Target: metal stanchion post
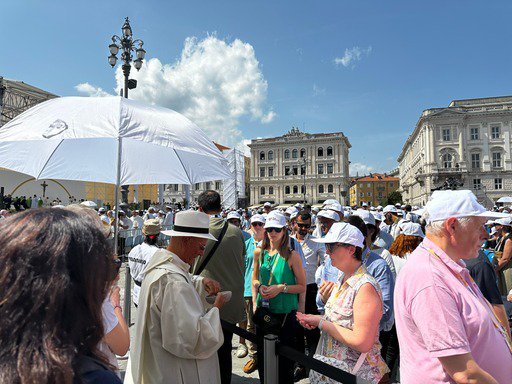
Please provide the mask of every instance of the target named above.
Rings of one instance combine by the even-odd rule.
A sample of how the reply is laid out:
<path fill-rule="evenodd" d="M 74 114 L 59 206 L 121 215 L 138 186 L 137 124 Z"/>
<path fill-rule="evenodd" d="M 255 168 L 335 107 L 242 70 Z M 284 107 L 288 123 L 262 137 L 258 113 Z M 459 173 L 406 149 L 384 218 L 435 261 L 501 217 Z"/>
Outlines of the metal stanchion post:
<path fill-rule="evenodd" d="M 264 338 L 264 380 L 265 384 L 278 384 L 278 356 L 276 352 L 276 345 L 279 338 L 275 335 L 266 335 Z"/>
<path fill-rule="evenodd" d="M 128 265 L 128 262 L 126 260 L 125 266 L 126 270 L 125 271 L 125 281 L 124 310 L 124 314 L 125 320 L 128 325 L 128 328 L 131 324 L 131 278 L 130 269 Z"/>

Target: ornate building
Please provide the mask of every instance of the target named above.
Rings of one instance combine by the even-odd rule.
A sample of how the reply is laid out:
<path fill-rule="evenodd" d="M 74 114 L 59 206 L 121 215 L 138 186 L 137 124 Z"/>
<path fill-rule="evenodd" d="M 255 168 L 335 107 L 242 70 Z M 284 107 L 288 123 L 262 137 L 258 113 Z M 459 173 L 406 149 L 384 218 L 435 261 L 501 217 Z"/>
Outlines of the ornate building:
<path fill-rule="evenodd" d="M 311 204 L 320 203 L 330 198 L 339 199 L 343 204 L 348 191 L 349 177 L 349 166 L 348 153 L 351 146 L 347 137 L 342 132 L 334 133 L 310 134 L 302 132 L 297 128 L 292 128 L 289 132 L 280 137 L 250 140 L 251 156 L 250 201 L 251 205 L 258 205 L 268 201 L 277 204 L 286 204 L 306 201 Z"/>
<path fill-rule="evenodd" d="M 413 132 L 407 140 L 398 159 L 402 195 L 405 202 L 415 205 L 425 205 L 434 189 L 461 188 L 472 190 L 481 202 L 489 208 L 499 197 L 512 194 L 512 167 L 511 150 L 512 96 L 451 101 L 447 108 L 426 109 L 420 117 Z"/>

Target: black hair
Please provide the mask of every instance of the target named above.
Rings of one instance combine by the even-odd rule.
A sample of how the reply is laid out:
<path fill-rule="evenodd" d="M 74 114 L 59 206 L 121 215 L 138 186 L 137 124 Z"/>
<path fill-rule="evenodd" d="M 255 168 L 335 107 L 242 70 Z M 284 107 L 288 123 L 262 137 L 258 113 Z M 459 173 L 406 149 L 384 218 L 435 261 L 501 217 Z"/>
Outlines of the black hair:
<path fill-rule="evenodd" d="M 144 242 L 145 243 L 149 245 L 157 245 L 159 236 L 157 235 L 145 235 Z"/>
<path fill-rule="evenodd" d="M 355 250 L 353 255 L 355 259 L 359 260 L 357 261 L 362 261 L 362 248 L 355 246 Z"/>
<path fill-rule="evenodd" d="M 206 190 L 199 195 L 198 200 L 198 204 L 201 209 L 204 213 L 217 212 L 221 210 L 221 201 L 220 194 L 213 190 Z"/>
<path fill-rule="evenodd" d="M 405 204 L 404 210 L 407 212 L 411 212 L 412 208 L 411 205 L 407 204 L 406 206 Z"/>
<path fill-rule="evenodd" d="M 304 210 L 301 210 L 297 215 L 296 219 L 297 218 L 301 217 L 301 220 L 308 221 L 306 220 L 311 220 L 311 214 Z"/>
<path fill-rule="evenodd" d="M 347 220 L 347 223 L 352 225 L 359 229 L 363 235 L 366 240 L 366 238 L 368 233 L 366 225 L 361 217 L 355 215 L 351 215 Z"/>
<path fill-rule="evenodd" d="M 372 236 L 371 234 L 371 238 L 372 244 L 376 240 L 380 232 L 380 228 L 375 225 L 371 224 L 366 224 L 368 230 L 369 229 L 373 229 Z"/>

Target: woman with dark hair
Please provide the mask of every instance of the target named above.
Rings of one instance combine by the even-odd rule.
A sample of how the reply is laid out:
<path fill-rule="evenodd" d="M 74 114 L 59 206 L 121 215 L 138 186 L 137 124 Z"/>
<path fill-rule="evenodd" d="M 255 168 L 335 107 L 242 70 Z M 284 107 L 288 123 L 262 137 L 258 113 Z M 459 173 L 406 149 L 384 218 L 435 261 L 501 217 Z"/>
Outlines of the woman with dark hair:
<path fill-rule="evenodd" d="M 65 384 L 86 383 L 120 383 L 119 379 L 111 369 L 106 359 L 96 348 L 104 335 L 101 307 L 116 273 L 112 251 L 98 226 L 74 213 L 64 209 L 38 209 L 20 213 L 0 222 L 0 250 L 0 341 L 0 383 L 61 383 Z"/>
<path fill-rule="evenodd" d="M 340 279 L 334 286 L 325 307 L 325 315 L 312 315 L 297 313 L 297 318 L 302 326 L 307 329 L 320 328 L 321 336 L 314 358 L 349 372 L 373 383 L 378 383 L 385 373 L 389 371 L 380 354 L 379 331 L 379 322 L 383 312 L 383 304 L 380 287 L 376 280 L 367 272 L 362 260 L 365 238 L 359 229 L 352 225 L 345 223 L 335 223 L 324 238 L 312 240 L 325 244 L 333 266 L 342 272 Z M 334 381 L 314 371 L 310 371 L 310 383 L 334 383 Z"/>
<path fill-rule="evenodd" d="M 506 296 L 512 289 L 512 224 L 510 218 L 506 218 L 502 219 L 498 219 L 496 222 L 501 225 L 500 233 L 501 237 L 496 247 L 495 257 L 496 259 L 495 264 L 495 268 L 498 275 L 498 286 L 502 296 Z"/>
<path fill-rule="evenodd" d="M 295 346 L 295 332 L 297 325 L 295 315 L 298 308 L 299 294 L 306 291 L 306 275 L 298 252 L 290 249 L 290 240 L 286 225 L 286 219 L 284 215 L 276 211 L 272 211 L 267 216 L 265 224 L 265 233 L 261 244 L 254 252 L 252 287 L 254 311 L 254 320 L 256 327 L 256 335 L 262 342 L 264 334 L 277 332 L 282 345 Z M 279 384 L 294 383 L 293 372 L 294 362 L 282 356 L 279 360 Z M 258 322 L 258 318 L 262 319 L 270 316 L 278 326 L 272 329 L 265 328 L 263 322 Z M 264 353 L 263 348 L 258 348 L 257 353 L 258 362 L 263 362 Z M 260 381 L 264 379 L 263 363 L 258 365 Z"/>

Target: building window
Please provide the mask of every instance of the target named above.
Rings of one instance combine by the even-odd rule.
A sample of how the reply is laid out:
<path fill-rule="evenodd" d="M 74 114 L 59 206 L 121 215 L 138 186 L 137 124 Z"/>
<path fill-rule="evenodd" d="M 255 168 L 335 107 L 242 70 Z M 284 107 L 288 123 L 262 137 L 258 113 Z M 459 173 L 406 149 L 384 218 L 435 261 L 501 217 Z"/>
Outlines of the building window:
<path fill-rule="evenodd" d="M 269 151 L 268 154 L 268 160 L 272 160 L 274 159 L 273 152 L 274 151 Z"/>
<path fill-rule="evenodd" d="M 363 198 L 364 197 L 364 193 L 362 192 L 360 192 L 360 197 Z"/>
<path fill-rule="evenodd" d="M 444 153 L 446 154 L 443 154 L 442 159 L 443 168 L 446 169 L 451 169 L 453 164 L 452 161 L 452 155 L 448 153 Z"/>
<path fill-rule="evenodd" d="M 492 126 L 491 129 L 491 139 L 499 139 L 500 137 L 500 126 Z"/>
<path fill-rule="evenodd" d="M 290 170 L 290 166 L 285 166 L 285 176 L 290 175 L 291 175 Z"/>
<path fill-rule="evenodd" d="M 265 177 L 265 167 L 260 167 L 260 177 Z"/>
<path fill-rule="evenodd" d="M 273 177 L 273 167 L 269 167 L 268 170 L 268 175 L 269 177 Z"/>
<path fill-rule="evenodd" d="M 200 189 L 200 183 L 196 183 L 195 185 L 195 189 L 196 191 Z"/>
<path fill-rule="evenodd" d="M 290 186 L 285 186 L 285 194 L 290 194 Z"/>
<path fill-rule="evenodd" d="M 393 184 L 394 186 L 393 182 L 389 182 L 389 187 L 392 188 L 393 188 Z"/>
<path fill-rule="evenodd" d="M 317 150 L 317 155 L 318 157 L 322 157 L 324 156 L 323 151 L 323 147 L 319 147 Z"/>
<path fill-rule="evenodd" d="M 371 188 L 371 183 L 367 183 L 367 188 Z"/>
<path fill-rule="evenodd" d="M 306 173 L 306 167 L 305 165 L 301 165 L 301 169 L 300 174 L 303 175 Z"/>
<path fill-rule="evenodd" d="M 261 187 L 260 189 L 260 193 L 261 195 L 265 195 L 265 187 Z"/>
<path fill-rule="evenodd" d="M 333 189 L 334 189 L 332 184 L 329 184 L 327 188 L 328 192 L 329 193 L 333 193 Z"/>
<path fill-rule="evenodd" d="M 482 186 L 481 183 L 481 179 L 473 179 L 473 189 L 476 190 L 480 190 Z"/>
<path fill-rule="evenodd" d="M 265 160 L 265 152 L 261 151 L 260 154 L 260 160 Z"/>
<path fill-rule="evenodd" d="M 300 151 L 300 157 L 303 158 L 306 156 L 306 151 L 303 147 Z"/>
<path fill-rule="evenodd" d="M 442 140 L 445 141 L 451 141 L 451 129 L 449 128 L 443 128 L 442 131 Z"/>
<path fill-rule="evenodd" d="M 295 165 L 293 166 L 292 167 L 292 171 L 293 175 L 298 175 L 298 167 L 299 166 Z"/>
<path fill-rule="evenodd" d="M 318 174 L 323 174 L 324 172 L 324 165 L 322 164 L 318 164 Z"/>
<path fill-rule="evenodd" d="M 332 174 L 333 172 L 333 164 L 331 163 L 332 164 L 327 164 L 327 174 Z"/>
<path fill-rule="evenodd" d="M 321 194 L 325 193 L 324 192 L 324 184 L 323 186 L 322 184 L 318 186 L 318 192 Z"/>
<path fill-rule="evenodd" d="M 297 194 L 298 192 L 298 187 L 299 186 L 295 185 L 293 187 L 293 194 Z"/>
<path fill-rule="evenodd" d="M 290 157 L 290 153 L 289 149 L 286 149 L 284 152 L 284 159 L 289 159 Z"/>
<path fill-rule="evenodd" d="M 493 152 L 492 155 L 492 164 L 493 168 L 501 168 L 502 166 L 501 156 L 501 152 Z"/>
<path fill-rule="evenodd" d="M 220 181 L 216 181 L 215 184 L 215 188 L 218 192 L 221 188 L 221 183 Z"/>
<path fill-rule="evenodd" d="M 292 157 L 293 159 L 297 159 L 298 157 L 298 151 L 297 149 L 293 149 L 292 152 Z"/>
<path fill-rule="evenodd" d="M 480 153 L 472 153 L 471 156 L 471 166 L 473 170 L 480 170 Z"/>
<path fill-rule="evenodd" d="M 330 146 L 328 146 L 326 152 L 327 152 L 327 156 L 332 156 L 333 154 L 333 148 Z"/>
<path fill-rule="evenodd" d="M 502 178 L 495 178 L 494 181 L 494 186 L 496 190 L 501 190 L 502 188 Z"/>
<path fill-rule="evenodd" d="M 272 186 L 270 186 L 269 189 L 269 195 L 273 195 L 274 194 L 274 190 Z"/>
<path fill-rule="evenodd" d="M 372 192 L 367 192 L 367 196 L 370 197 L 372 196 Z"/>
<path fill-rule="evenodd" d="M 359 186 L 359 188 L 363 188 L 363 184 L 360 183 Z"/>
<path fill-rule="evenodd" d="M 301 187 L 301 193 L 304 194 L 305 194 L 305 187 L 303 184 Z"/>
<path fill-rule="evenodd" d="M 206 190 L 210 190 L 211 188 L 211 182 L 205 182 L 205 188 Z"/>
<path fill-rule="evenodd" d="M 383 198 L 383 193 L 381 192 L 378 193 L 378 197 L 379 199 Z"/>
<path fill-rule="evenodd" d="M 477 127 L 471 127 L 470 130 L 470 140 L 479 140 L 479 128 Z"/>
<path fill-rule="evenodd" d="M 174 192 L 178 192 L 179 188 L 179 185 L 178 184 L 174 184 L 173 187 Z"/>

